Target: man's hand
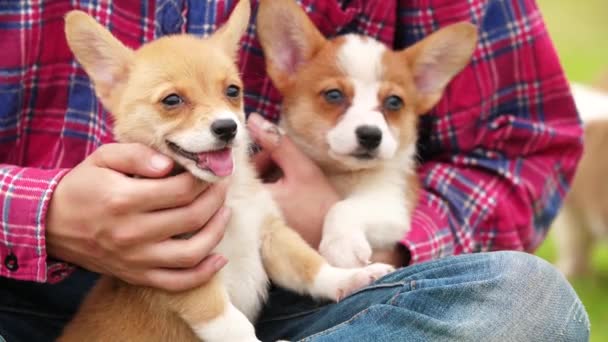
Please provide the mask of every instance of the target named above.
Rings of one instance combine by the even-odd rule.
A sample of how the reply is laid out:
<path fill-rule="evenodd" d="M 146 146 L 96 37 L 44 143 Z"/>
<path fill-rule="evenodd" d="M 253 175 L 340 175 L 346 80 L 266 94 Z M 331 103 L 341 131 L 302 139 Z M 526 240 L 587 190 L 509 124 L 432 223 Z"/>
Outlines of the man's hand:
<path fill-rule="evenodd" d="M 279 132 L 278 128 L 253 112 L 248 119 L 247 126 L 253 138 L 262 149 L 253 158 L 260 173 L 266 172 L 274 166 L 279 168 L 282 172 L 282 177 L 275 182 L 266 184 L 268 190 L 272 193 L 273 197 L 278 204 L 289 226 L 295 230 L 312 246 L 317 248 L 321 239 L 324 219 L 329 209 L 340 200 L 339 196 L 319 167 L 295 146 L 291 140 Z"/>
<path fill-rule="evenodd" d="M 46 241 L 49 255 L 81 266 L 96 272 L 113 275 L 133 284 L 156 287 L 172 291 L 184 290 L 200 285 L 211 277 L 228 262 L 223 256 L 210 253 L 221 240 L 230 215 L 229 210 L 223 206 L 227 184 L 221 182 L 211 186 L 202 183 L 187 172 L 179 175 L 165 178 L 174 165 L 170 159 L 141 144 L 108 144 L 101 147 L 62 178 L 53 194 L 47 216 Z M 172 239 L 171 237 L 185 233 L 195 233 L 188 239 Z M 136 175 L 143 178 L 134 178 L 126 175 Z"/>

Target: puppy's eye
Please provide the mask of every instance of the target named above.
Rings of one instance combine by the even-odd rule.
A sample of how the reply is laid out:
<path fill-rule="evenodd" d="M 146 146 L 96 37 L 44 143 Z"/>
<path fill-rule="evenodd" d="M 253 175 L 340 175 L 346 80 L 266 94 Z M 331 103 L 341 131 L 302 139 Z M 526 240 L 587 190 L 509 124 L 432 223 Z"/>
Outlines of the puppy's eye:
<path fill-rule="evenodd" d="M 176 107 L 184 102 L 182 98 L 178 95 L 173 93 L 167 96 L 160 101 L 164 104 L 167 108 L 172 108 Z"/>
<path fill-rule="evenodd" d="M 384 100 L 383 107 L 387 110 L 392 111 L 396 111 L 400 110 L 403 106 L 404 104 L 403 100 L 399 97 L 394 95 L 391 95 Z"/>
<path fill-rule="evenodd" d="M 230 85 L 226 88 L 225 92 L 226 96 L 232 99 L 235 99 L 239 97 L 241 93 L 241 88 L 235 85 Z"/>
<path fill-rule="evenodd" d="M 335 104 L 340 104 L 344 102 L 345 98 L 345 96 L 343 92 L 338 89 L 331 89 L 324 92 L 323 95 L 325 99 L 328 103 Z"/>

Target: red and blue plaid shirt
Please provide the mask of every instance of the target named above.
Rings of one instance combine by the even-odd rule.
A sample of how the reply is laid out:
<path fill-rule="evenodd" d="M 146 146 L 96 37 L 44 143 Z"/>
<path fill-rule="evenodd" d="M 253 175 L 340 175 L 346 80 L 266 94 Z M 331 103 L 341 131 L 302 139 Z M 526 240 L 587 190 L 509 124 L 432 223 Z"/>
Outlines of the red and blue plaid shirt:
<path fill-rule="evenodd" d="M 581 129 L 568 85 L 538 9 L 533 0 L 301 0 L 302 5 L 322 32 L 329 36 L 350 32 L 366 34 L 396 48 L 408 46 L 441 27 L 464 19 L 479 26 L 480 40 L 472 62 L 449 86 L 443 99 L 421 124 L 419 175 L 423 185 L 419 204 L 413 215 L 412 230 L 402 241 L 410 251 L 413 263 L 455 254 L 506 249 L 532 251 L 543 239 L 550 223 L 559 208 L 582 150 Z M 207 35 L 226 19 L 235 1 L 157 0 L 138 1 L 62 0 L 0 2 L 0 260 L 0 276 L 41 282 L 59 280 L 66 274 L 64 265 L 48 259 L 45 247 L 45 216 L 53 190 L 64 174 L 102 144 L 113 141 L 109 117 L 95 97 L 89 80 L 68 49 L 64 36 L 63 17 L 70 9 L 79 8 L 92 14 L 128 46 L 135 47 L 160 36 L 182 32 Z M 247 112 L 257 111 L 274 120 L 278 120 L 280 97 L 265 74 L 263 56 L 256 38 L 253 23 L 242 43 L 240 66 L 245 80 Z"/>

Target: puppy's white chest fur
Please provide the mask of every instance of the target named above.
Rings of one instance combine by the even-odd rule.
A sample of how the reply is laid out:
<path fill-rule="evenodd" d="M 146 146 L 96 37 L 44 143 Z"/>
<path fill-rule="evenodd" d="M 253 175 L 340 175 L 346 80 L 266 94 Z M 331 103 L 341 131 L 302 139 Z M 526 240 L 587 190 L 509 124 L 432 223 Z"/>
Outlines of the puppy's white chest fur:
<path fill-rule="evenodd" d="M 220 273 L 227 289 L 232 303 L 250 320 L 254 320 L 267 296 L 268 288 L 268 277 L 264 267 L 260 252 L 261 240 L 261 229 L 265 219 L 274 207 L 271 197 L 263 188 L 250 183 L 256 182 L 253 177 L 247 181 L 247 177 L 237 178 L 227 194 L 226 205 L 232 209 L 232 215 L 223 239 L 213 252 L 226 256 L 229 262 Z M 247 173 L 251 170 L 241 170 L 241 172 Z"/>
<path fill-rule="evenodd" d="M 410 227 L 410 214 L 414 199 L 407 196 L 407 174 L 413 172 L 413 146 L 389 161 L 380 168 L 365 170 L 354 173 L 335 174 L 329 176 L 330 180 L 339 192 L 343 200 L 335 204 L 329 211 L 325 219 L 320 251 L 332 264 L 344 267 L 351 267 L 369 262 L 373 249 L 384 250 L 392 248 L 399 240 L 403 238 Z"/>

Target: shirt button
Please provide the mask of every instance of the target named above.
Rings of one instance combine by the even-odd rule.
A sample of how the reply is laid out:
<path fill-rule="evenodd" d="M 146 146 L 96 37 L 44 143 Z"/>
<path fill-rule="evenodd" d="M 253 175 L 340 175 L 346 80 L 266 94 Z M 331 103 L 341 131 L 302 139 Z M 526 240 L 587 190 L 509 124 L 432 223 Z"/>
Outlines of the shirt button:
<path fill-rule="evenodd" d="M 9 271 L 13 272 L 17 271 L 19 267 L 17 258 L 13 253 L 9 253 L 6 257 L 4 261 L 4 264 Z"/>

